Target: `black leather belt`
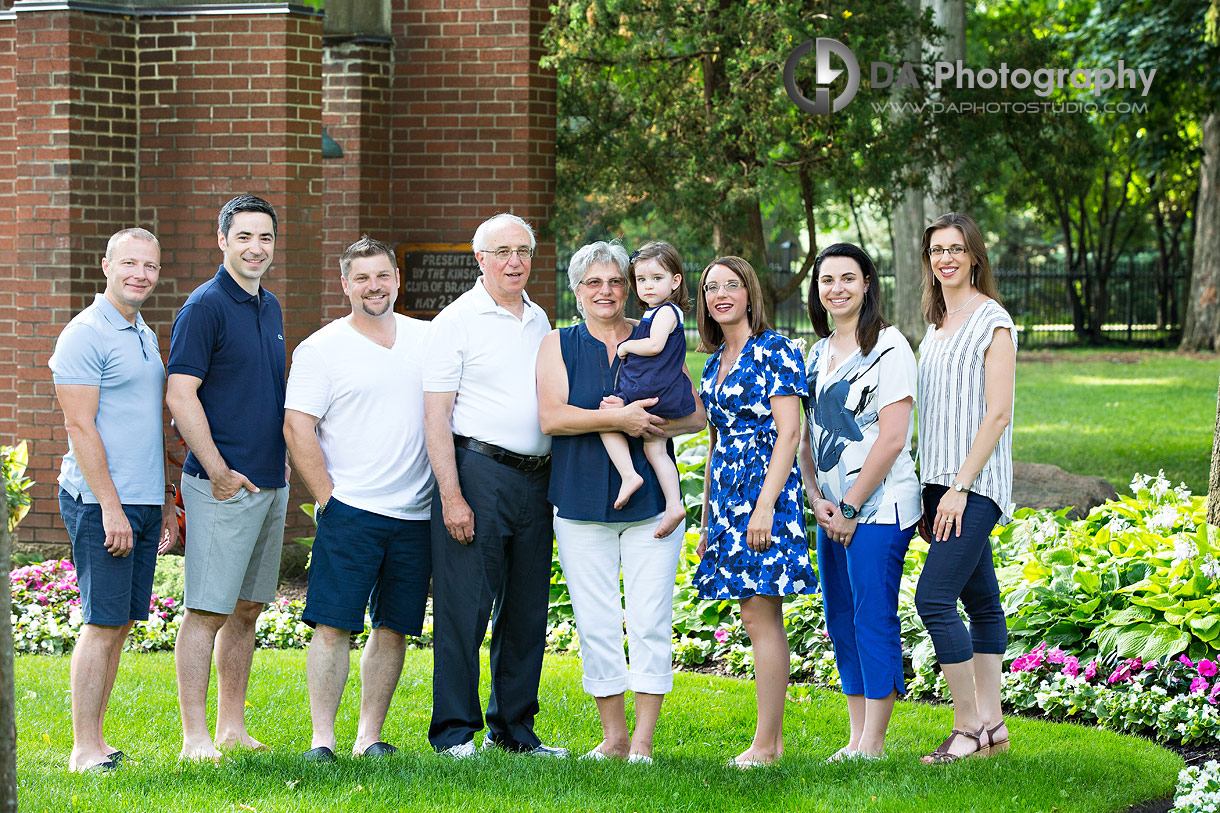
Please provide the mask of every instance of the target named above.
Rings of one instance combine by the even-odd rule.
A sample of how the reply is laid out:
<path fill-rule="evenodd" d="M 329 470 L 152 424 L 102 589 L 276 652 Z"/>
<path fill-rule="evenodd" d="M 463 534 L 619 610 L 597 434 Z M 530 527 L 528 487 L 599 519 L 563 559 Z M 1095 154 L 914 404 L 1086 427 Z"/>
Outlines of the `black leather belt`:
<path fill-rule="evenodd" d="M 551 454 L 539 456 L 527 456 L 516 453 L 495 445 L 483 442 L 469 437 L 454 435 L 454 446 L 462 447 L 491 458 L 500 463 L 524 472 L 535 472 L 550 464 Z"/>

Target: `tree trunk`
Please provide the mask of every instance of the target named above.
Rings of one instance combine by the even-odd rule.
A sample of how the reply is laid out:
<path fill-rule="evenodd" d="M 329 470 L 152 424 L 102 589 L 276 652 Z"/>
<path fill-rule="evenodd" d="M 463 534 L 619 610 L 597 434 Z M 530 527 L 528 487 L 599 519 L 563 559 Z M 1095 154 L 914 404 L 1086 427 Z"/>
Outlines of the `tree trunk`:
<path fill-rule="evenodd" d="M 14 644 L 11 623 L 11 612 L 12 602 L 10 581 L 11 549 L 7 509 L 0 521 L 0 583 L 4 584 L 0 592 L 0 813 L 15 813 L 18 809 L 17 797 L 15 703 Z M 0 485 L 6 485 L 1 476 Z"/>
<path fill-rule="evenodd" d="M 915 347 L 922 341 L 926 328 L 921 306 L 923 276 L 921 250 L 923 231 L 929 221 L 925 214 L 923 193 L 909 188 L 893 211 L 893 269 L 895 285 L 892 313 L 883 314 L 906 338 Z"/>
<path fill-rule="evenodd" d="M 1179 349 L 1186 351 L 1213 350 L 1220 349 L 1220 112 L 1212 111 L 1205 117 L 1202 126 L 1203 155 L 1201 160 L 1196 213 L 1196 224 L 1191 281 L 1182 339 Z M 1213 473 L 1216 464 L 1213 456 Z"/>
<path fill-rule="evenodd" d="M 1216 424 L 1213 439 L 1213 444 L 1209 482 L 1209 491 L 1207 507 L 1207 522 L 1212 525 L 1220 526 L 1220 387 L 1218 387 L 1218 400 Z"/>
<path fill-rule="evenodd" d="M 926 213 L 924 192 L 907 188 L 894 208 L 892 215 L 892 249 L 895 286 L 892 312 L 882 314 L 891 323 L 916 347 L 922 339 L 926 330 L 921 305 L 923 275 L 920 255 L 923 231 L 932 218 L 939 216 L 942 212 Z M 916 63 L 922 59 L 920 40 L 916 37 L 905 49 L 903 58 Z M 921 0 L 908 0 L 908 4 L 915 13 L 919 13 Z M 896 112 L 895 118 L 902 115 Z"/>
<path fill-rule="evenodd" d="M 932 8 L 933 24 L 945 31 L 945 36 L 941 42 L 940 61 L 953 62 L 966 59 L 966 17 L 964 0 L 922 0 L 923 9 Z M 956 179 L 960 162 L 950 157 L 948 161 L 929 168 L 930 187 L 926 192 L 923 206 L 928 222 L 946 212 L 962 210 L 962 202 Z M 942 119 L 937 123 L 951 127 L 950 119 Z M 955 139 L 948 137 L 950 143 Z"/>

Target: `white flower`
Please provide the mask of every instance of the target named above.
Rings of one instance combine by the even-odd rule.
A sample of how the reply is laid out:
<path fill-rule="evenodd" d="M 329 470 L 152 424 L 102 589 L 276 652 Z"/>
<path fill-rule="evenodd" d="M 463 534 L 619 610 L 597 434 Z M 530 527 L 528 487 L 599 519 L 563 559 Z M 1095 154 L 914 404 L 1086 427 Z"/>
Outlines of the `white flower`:
<path fill-rule="evenodd" d="M 1149 490 L 1154 500 L 1159 501 L 1169 493 L 1170 489 L 1170 481 L 1165 477 L 1163 469 L 1158 471 L 1156 478 L 1149 484 Z"/>
<path fill-rule="evenodd" d="M 1141 489 L 1146 488 L 1147 478 L 1137 473 L 1133 477 L 1129 486 L 1134 495 L 1138 496 Z"/>
<path fill-rule="evenodd" d="M 1146 518 L 1145 523 L 1149 530 L 1164 535 L 1169 533 L 1178 522 L 1178 511 L 1176 507 L 1172 505 L 1164 505 L 1158 509 L 1156 513 Z"/>

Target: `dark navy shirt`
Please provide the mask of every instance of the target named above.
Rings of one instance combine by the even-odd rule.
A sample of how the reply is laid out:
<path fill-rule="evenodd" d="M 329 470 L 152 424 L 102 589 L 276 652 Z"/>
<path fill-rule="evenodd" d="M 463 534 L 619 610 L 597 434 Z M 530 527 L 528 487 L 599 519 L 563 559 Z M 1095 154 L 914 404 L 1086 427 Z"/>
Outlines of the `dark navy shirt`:
<path fill-rule="evenodd" d="M 664 498 L 652 467 L 644 455 L 642 440 L 628 436 L 633 467 L 644 478 L 644 485 L 634 493 L 622 510 L 613 509 L 613 504 L 621 485 L 621 479 L 609 459 L 598 432 L 573 436 L 553 436 L 552 441 L 552 463 L 548 499 L 557 508 L 558 516 L 570 520 L 600 522 L 638 522 L 652 518 L 664 509 Z M 559 330 L 561 352 L 567 372 L 569 387 L 568 404 L 586 409 L 597 409 L 603 397 L 612 394 L 620 361 L 616 356 L 612 365 L 609 361 L 606 346 L 590 334 L 585 323 Z M 672 442 L 667 442 L 668 453 L 673 456 Z"/>
<path fill-rule="evenodd" d="M 248 294 L 221 265 L 215 277 L 194 290 L 176 316 L 171 335 L 168 374 L 188 374 L 203 380 L 197 394 L 205 412 L 213 440 L 229 467 L 247 476 L 259 488 L 284 488 L 286 446 L 283 433 L 286 375 L 286 355 L 281 308 L 275 296 L 261 287 L 257 295 Z M 205 478 L 207 474 L 192 452 L 188 454 L 183 468 L 186 473 Z"/>

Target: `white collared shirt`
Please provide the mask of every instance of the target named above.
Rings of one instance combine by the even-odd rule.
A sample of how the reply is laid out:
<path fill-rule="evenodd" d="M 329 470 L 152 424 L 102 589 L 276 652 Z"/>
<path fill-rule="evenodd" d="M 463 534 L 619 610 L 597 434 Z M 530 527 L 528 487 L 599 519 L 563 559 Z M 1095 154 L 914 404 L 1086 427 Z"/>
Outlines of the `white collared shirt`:
<path fill-rule="evenodd" d="M 521 319 L 496 303 L 486 290 L 481 276 L 471 289 L 441 311 L 431 323 L 424 360 L 423 383 L 424 392 L 456 392 L 451 424 L 454 434 L 470 437 L 524 455 L 542 455 L 550 451 L 550 438 L 542 433 L 538 417 L 536 365 L 540 344 L 551 328 L 545 312 L 523 292 L 524 310 Z"/>

